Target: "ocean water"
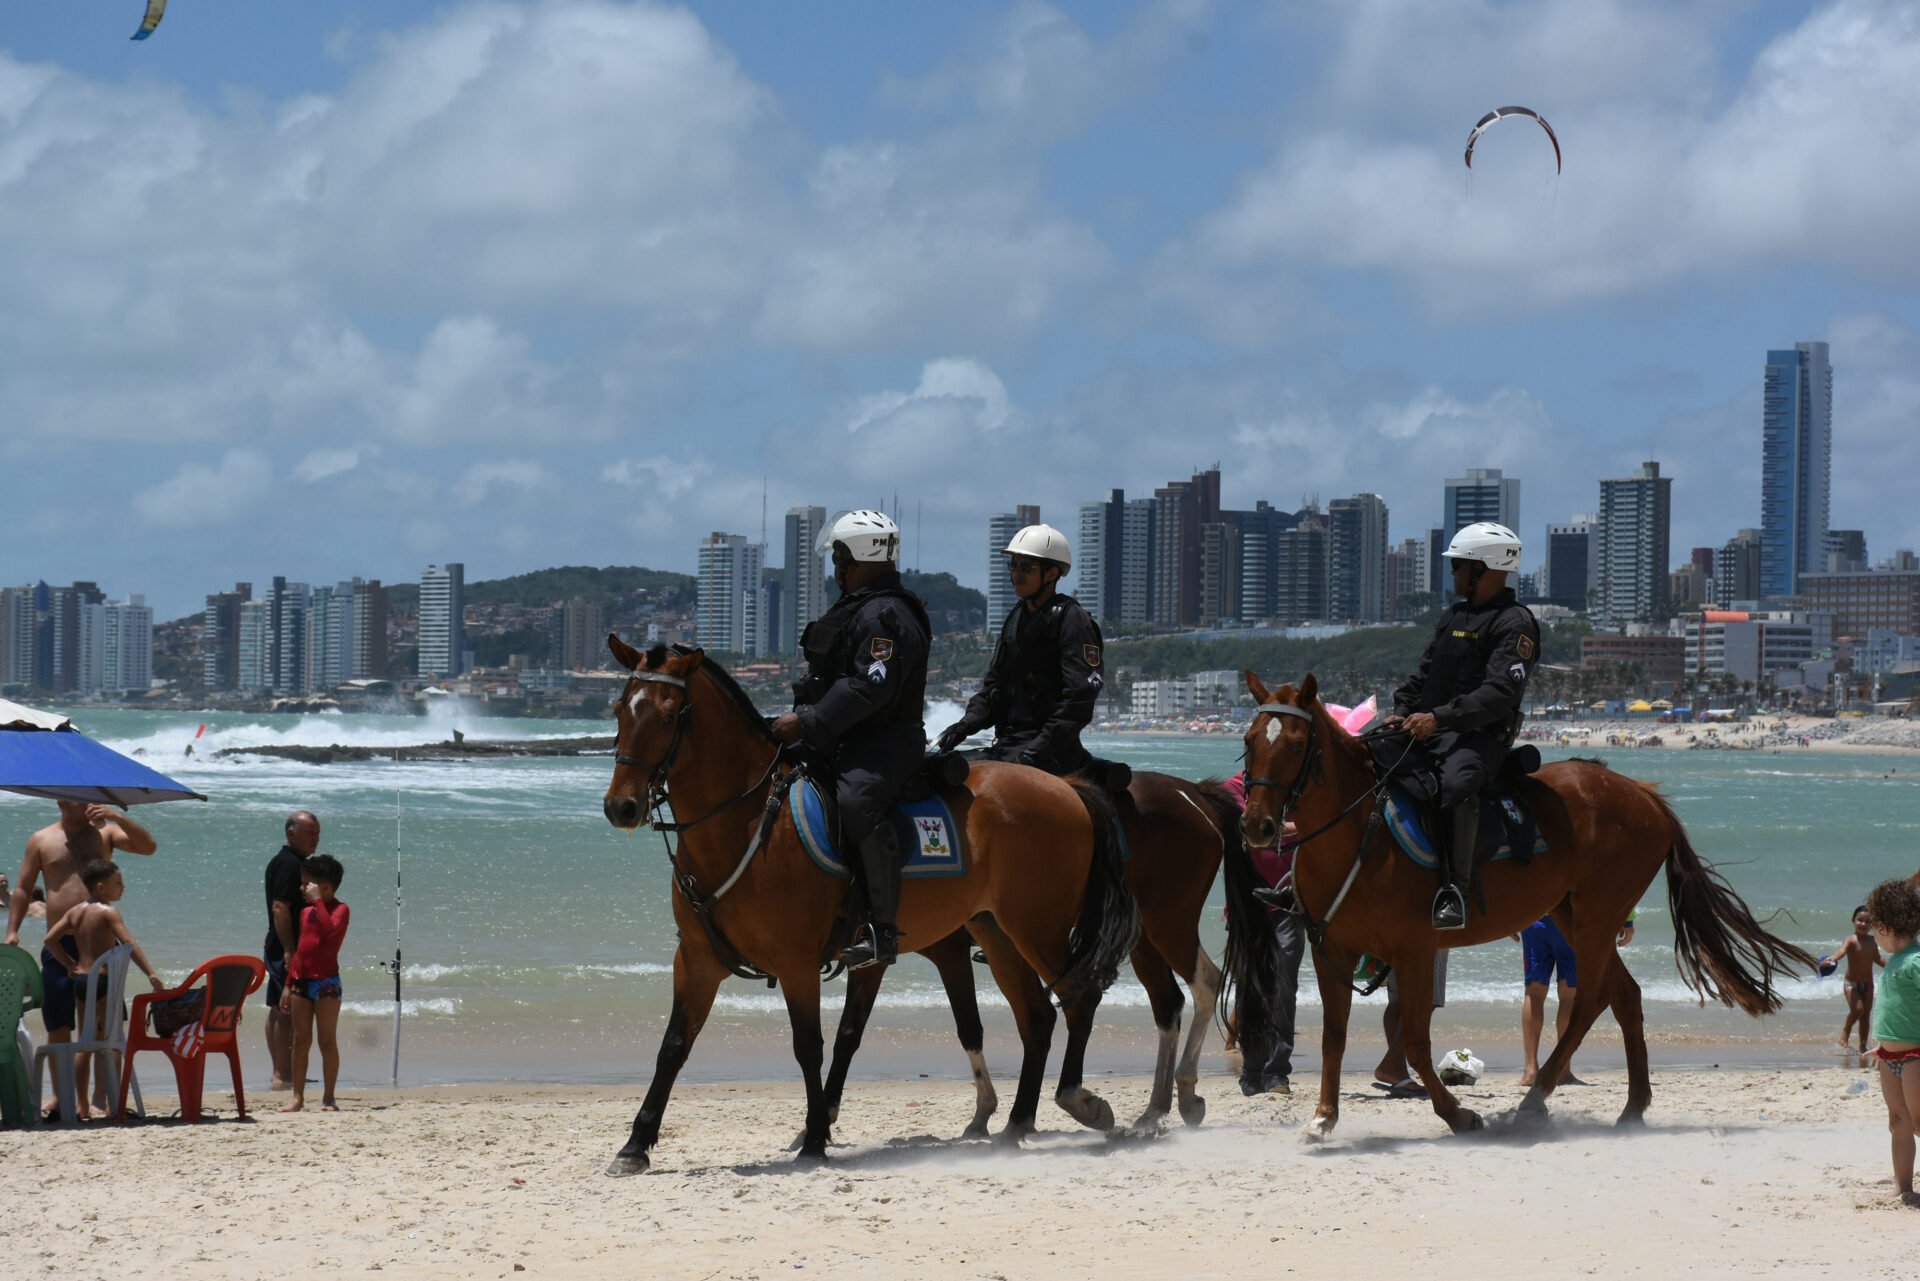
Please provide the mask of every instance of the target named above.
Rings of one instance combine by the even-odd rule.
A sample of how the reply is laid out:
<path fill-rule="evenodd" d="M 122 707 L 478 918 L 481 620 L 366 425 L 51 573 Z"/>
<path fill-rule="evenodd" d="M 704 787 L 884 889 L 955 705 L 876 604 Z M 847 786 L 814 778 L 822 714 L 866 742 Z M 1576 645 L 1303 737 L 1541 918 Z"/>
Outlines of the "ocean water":
<path fill-rule="evenodd" d="M 458 727 L 471 739 L 561 737 L 609 732 L 607 721 L 495 721 L 447 704 L 430 717 L 158 713 L 82 708 L 72 712 L 81 729 L 209 794 L 210 800 L 138 807 L 161 847 L 153 858 L 126 857 L 126 917 L 161 973 L 176 978 L 210 955 L 259 951 L 266 930 L 263 873 L 290 809 L 310 808 L 322 818 L 322 847 L 348 868 L 341 894 L 354 914 L 343 956 L 345 1077 L 355 1084 L 386 1082 L 391 1068 L 394 986 L 380 966 L 394 955 L 396 860 L 403 871 L 404 1000 L 401 1006 L 402 1083 L 485 1080 L 645 1081 L 670 1002 L 674 933 L 661 839 L 612 830 L 599 811 L 611 764 L 603 758 L 307 765 L 261 757 L 214 758 L 217 749 L 275 744 L 394 746 L 445 740 Z M 1716 862 L 1757 912 L 1786 911 L 1775 930 L 1818 954 L 1846 936 L 1851 910 L 1875 881 L 1920 867 L 1920 757 L 1630 750 L 1609 755 L 1616 769 L 1663 784 L 1703 855 Z M 1698 1003 L 1675 974 L 1662 880 L 1648 892 L 1628 962 L 1645 989 L 1650 1032 L 1673 1043 L 1743 1041 L 1751 1052 L 1800 1052 L 1837 1032 L 1844 1012 L 1836 980 L 1789 982 L 1785 1014 L 1764 1022 Z M 953 1050 L 944 994 L 930 965 L 911 957 L 889 976 L 861 1062 L 949 1075 L 965 1067 Z M 734 979 L 725 985 L 689 1075 L 782 1078 L 793 1071 L 781 996 Z M 1453 955 L 1448 1009 L 1438 1016 L 1437 1039 L 1515 1042 L 1520 949 L 1503 941 Z M 1237 738 L 1124 735 L 1093 739 L 1095 752 L 1191 778 L 1236 770 Z M 1151 1041 L 1145 994 L 1128 976 L 1108 994 L 1092 1053 L 1096 1066 L 1150 1071 Z M 50 803 L 0 793 L 0 840 L 18 852 L 30 831 L 55 817 Z M 1009 1074 L 1016 1057 L 1010 1019 L 982 968 L 979 987 L 995 1064 Z M 1302 975 L 1302 1029 L 1310 1037 L 1319 1027 L 1313 980 Z M 1222 940 L 1217 883 L 1204 927 L 1216 957 Z M 828 985 L 826 1017 L 837 1017 L 843 984 Z M 948 704 L 929 715 L 936 730 L 958 713 Z M 264 1075 L 264 1050 L 254 1046 L 248 1075 Z M 182 753 L 203 721 L 207 727 L 191 760 Z M 22 942 L 37 948 L 38 927 L 29 925 Z"/>

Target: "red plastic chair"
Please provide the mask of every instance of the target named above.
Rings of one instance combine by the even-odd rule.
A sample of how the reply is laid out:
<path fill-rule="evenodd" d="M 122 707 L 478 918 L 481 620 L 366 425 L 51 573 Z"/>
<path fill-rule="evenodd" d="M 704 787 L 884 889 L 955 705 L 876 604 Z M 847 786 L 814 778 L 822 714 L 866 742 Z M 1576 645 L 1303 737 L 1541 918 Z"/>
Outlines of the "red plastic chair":
<path fill-rule="evenodd" d="M 125 1052 L 128 1071 L 123 1072 L 116 1120 L 124 1120 L 132 1062 L 137 1051 L 161 1051 L 171 1060 L 178 1087 L 182 1119 L 190 1124 L 200 1121 L 206 1059 L 210 1053 L 225 1054 L 230 1063 L 239 1118 L 246 1116 L 237 1034 L 245 999 L 263 985 L 267 973 L 261 959 L 244 955 L 225 955 L 203 963 L 176 989 L 133 997 Z M 205 980 L 205 1002 L 200 1019 L 163 1038 L 150 1031 L 149 1009 L 154 1003 L 183 995 Z"/>

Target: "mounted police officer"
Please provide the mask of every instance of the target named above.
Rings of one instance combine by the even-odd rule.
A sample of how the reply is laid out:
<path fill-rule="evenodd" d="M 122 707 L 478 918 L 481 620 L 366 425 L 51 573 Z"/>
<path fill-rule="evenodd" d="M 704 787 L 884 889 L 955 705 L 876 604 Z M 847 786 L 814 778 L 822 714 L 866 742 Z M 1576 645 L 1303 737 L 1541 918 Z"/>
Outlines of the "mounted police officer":
<path fill-rule="evenodd" d="M 856 852 L 868 903 L 868 920 L 841 956 L 850 969 L 891 964 L 897 957 L 901 854 L 887 811 L 925 756 L 924 703 L 931 629 L 923 602 L 902 585 L 897 566 L 900 538 L 897 524 L 883 513 L 862 509 L 837 515 L 820 541 L 831 546 L 834 579 L 843 594 L 822 617 L 810 623 L 800 639 L 809 675 L 795 686 L 795 710 L 777 718 L 770 729 L 784 743 L 803 741 L 828 759 L 834 768 L 841 837 Z"/>
<path fill-rule="evenodd" d="M 1058 592 L 1057 585 L 1071 567 L 1071 547 L 1065 535 L 1046 524 L 1020 528 L 1004 550 L 1017 603 L 1004 621 L 997 648 L 979 692 L 970 700 L 962 718 L 939 736 L 939 749 L 949 751 L 970 735 L 991 726 L 995 742 L 981 754 L 986 758 L 1028 764 L 1060 776 L 1086 769 L 1094 760 L 1080 742 L 1080 732 L 1091 722 L 1102 685 L 1103 641 L 1097 624 L 1076 599 Z"/>
<path fill-rule="evenodd" d="M 1393 712 L 1387 722 L 1409 732 L 1440 774 L 1440 804 L 1451 811 L 1451 841 L 1440 867 L 1441 885 L 1433 903 L 1432 924 L 1437 931 L 1463 929 L 1467 918 L 1464 888 L 1470 879 L 1480 811 L 1478 793 L 1496 774 L 1520 727 L 1524 689 L 1539 655 L 1539 626 L 1506 583 L 1519 564 L 1523 544 L 1511 529 L 1484 521 L 1459 530 L 1443 555 L 1451 563 L 1454 592 L 1464 598 L 1446 610 L 1415 674 L 1395 692 Z"/>

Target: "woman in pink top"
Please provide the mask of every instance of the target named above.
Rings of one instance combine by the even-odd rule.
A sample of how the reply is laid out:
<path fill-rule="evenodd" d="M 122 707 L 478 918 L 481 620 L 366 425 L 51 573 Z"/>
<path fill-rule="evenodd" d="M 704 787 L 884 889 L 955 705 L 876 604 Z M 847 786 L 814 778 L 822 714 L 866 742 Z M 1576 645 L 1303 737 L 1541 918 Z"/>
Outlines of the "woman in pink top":
<path fill-rule="evenodd" d="M 289 982 L 282 999 L 293 1023 L 292 1099 L 282 1112 L 302 1111 L 307 1067 L 317 1024 L 323 1070 L 323 1111 L 339 1111 L 334 1094 L 340 1065 L 336 1031 L 343 993 L 337 958 L 349 924 L 350 908 L 336 897 L 344 873 L 340 863 L 329 855 L 315 854 L 304 860 L 302 891 L 308 905 L 302 910 L 297 948 L 288 959 Z"/>

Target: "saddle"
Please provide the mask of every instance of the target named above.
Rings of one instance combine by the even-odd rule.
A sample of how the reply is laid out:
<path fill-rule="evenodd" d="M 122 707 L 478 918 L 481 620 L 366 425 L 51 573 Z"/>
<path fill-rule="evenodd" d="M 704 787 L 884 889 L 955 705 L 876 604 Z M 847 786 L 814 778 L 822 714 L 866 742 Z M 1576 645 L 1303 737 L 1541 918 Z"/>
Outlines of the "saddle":
<path fill-rule="evenodd" d="M 1423 757 L 1415 765 L 1413 753 L 1406 753 L 1404 736 L 1381 735 L 1369 740 L 1377 777 L 1388 780 L 1384 822 L 1402 852 L 1422 867 L 1436 868 L 1442 854 L 1434 833 L 1447 828 L 1439 803 L 1439 775 Z M 1508 751 L 1498 775 L 1476 797 L 1482 809 L 1473 867 L 1507 859 L 1525 865 L 1536 855 L 1549 849 L 1525 797 L 1527 777 L 1539 769 L 1542 760 L 1537 748 L 1529 744 Z"/>
<path fill-rule="evenodd" d="M 902 878 L 958 877 L 967 874 L 967 859 L 958 824 L 940 789 L 963 784 L 970 769 L 966 760 L 955 752 L 929 755 L 888 811 L 885 819 L 893 826 L 903 858 Z M 843 854 L 838 811 L 830 772 L 808 769 L 793 784 L 791 808 L 796 831 L 807 854 L 822 871 L 843 879 L 853 879 L 853 869 Z"/>

